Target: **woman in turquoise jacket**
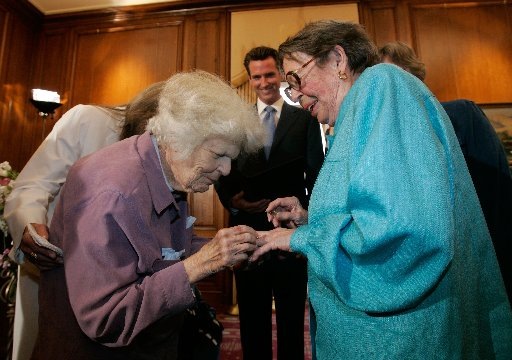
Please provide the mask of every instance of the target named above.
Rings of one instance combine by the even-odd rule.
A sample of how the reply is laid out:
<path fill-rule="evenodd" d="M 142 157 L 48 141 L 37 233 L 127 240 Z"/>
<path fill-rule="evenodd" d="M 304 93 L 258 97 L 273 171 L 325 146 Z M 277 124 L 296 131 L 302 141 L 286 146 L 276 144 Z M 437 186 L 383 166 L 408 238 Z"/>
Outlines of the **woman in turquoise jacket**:
<path fill-rule="evenodd" d="M 267 209 L 269 221 L 289 227 L 260 234 L 261 247 L 253 254 L 253 261 L 268 250 L 279 249 L 298 252 L 308 257 L 308 282 L 311 310 L 311 333 L 314 352 L 318 359 L 510 359 L 512 352 L 512 314 L 487 227 L 460 148 L 448 117 L 436 98 L 421 81 L 394 65 L 378 64 L 377 50 L 360 25 L 335 21 L 321 21 L 310 24 L 278 47 L 289 86 L 286 93 L 321 122 L 334 128 L 325 161 L 312 192 L 308 214 L 295 198 L 276 199 Z"/>

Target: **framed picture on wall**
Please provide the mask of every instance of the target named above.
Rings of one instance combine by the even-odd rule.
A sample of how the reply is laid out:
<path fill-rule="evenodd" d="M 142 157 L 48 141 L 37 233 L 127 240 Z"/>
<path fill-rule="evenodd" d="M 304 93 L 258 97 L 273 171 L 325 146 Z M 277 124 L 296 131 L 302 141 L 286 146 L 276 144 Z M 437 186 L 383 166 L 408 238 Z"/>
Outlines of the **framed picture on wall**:
<path fill-rule="evenodd" d="M 512 164 L 512 103 L 500 103 L 496 104 L 478 104 L 482 109 L 492 124 L 503 144 L 507 153 L 509 160 L 509 164 Z"/>

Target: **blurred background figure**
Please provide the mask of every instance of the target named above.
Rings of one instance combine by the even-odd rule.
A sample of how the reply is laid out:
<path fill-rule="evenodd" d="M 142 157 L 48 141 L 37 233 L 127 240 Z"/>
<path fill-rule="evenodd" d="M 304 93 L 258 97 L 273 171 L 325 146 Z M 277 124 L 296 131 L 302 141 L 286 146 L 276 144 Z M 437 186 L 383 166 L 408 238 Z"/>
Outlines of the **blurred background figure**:
<path fill-rule="evenodd" d="M 501 271 L 506 285 L 509 302 L 512 298 L 512 265 L 508 249 L 511 243 L 510 224 L 512 217 L 512 179 L 505 150 L 491 123 L 480 108 L 474 102 L 464 99 L 460 99 L 441 103 L 449 117 L 462 150 L 472 180 L 475 187 L 496 252 Z M 391 42 L 378 49 L 382 62 L 395 64 L 424 81 L 426 76 L 425 66 L 417 56 L 411 46 L 401 42 Z"/>

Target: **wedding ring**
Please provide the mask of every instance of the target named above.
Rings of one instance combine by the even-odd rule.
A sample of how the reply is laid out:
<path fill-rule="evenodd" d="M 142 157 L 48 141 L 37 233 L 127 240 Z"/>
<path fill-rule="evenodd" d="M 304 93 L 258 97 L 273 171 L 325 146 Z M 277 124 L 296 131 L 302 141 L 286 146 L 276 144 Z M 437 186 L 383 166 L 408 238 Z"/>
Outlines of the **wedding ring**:
<path fill-rule="evenodd" d="M 35 260 L 37 260 L 38 257 L 36 253 L 34 252 L 32 252 L 29 254 L 30 256 L 31 257 Z"/>
<path fill-rule="evenodd" d="M 280 206 L 279 206 L 269 212 L 270 215 L 275 216 L 280 212 L 284 211 L 286 209 Z"/>

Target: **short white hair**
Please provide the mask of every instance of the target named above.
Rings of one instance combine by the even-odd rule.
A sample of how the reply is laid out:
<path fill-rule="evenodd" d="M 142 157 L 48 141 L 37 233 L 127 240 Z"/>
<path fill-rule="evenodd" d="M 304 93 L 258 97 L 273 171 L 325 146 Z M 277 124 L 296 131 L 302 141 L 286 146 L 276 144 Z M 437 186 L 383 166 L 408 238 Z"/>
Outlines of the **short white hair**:
<path fill-rule="evenodd" d="M 256 151 L 263 146 L 266 137 L 266 133 L 260 122 L 254 107 L 244 101 L 229 84 L 218 76 L 204 71 L 197 70 L 193 71 L 177 73 L 168 79 L 160 95 L 157 114 L 150 119 L 146 128 L 155 136 L 159 146 L 180 151 L 184 158 L 189 156 L 197 146 L 201 145 L 206 139 L 217 138 L 222 138 L 237 145 L 242 152 L 251 153 Z"/>

